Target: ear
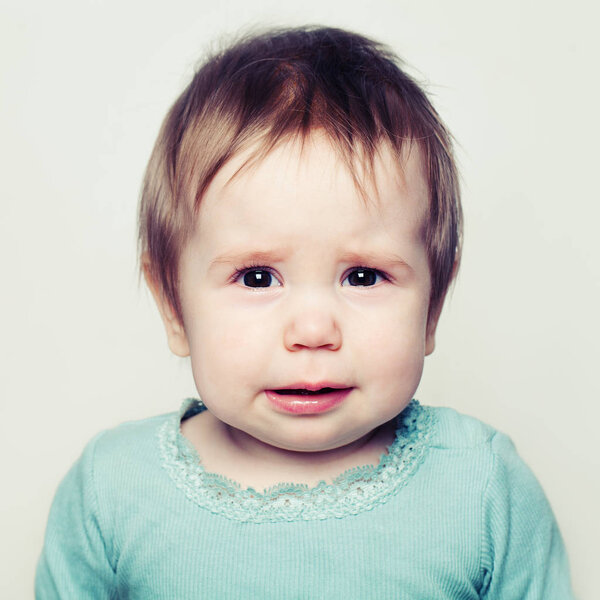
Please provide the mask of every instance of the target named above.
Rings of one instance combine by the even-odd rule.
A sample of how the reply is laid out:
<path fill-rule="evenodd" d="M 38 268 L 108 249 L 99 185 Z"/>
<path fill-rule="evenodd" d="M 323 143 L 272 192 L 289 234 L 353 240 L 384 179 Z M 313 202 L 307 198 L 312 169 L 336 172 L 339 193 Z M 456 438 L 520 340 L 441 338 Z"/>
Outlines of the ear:
<path fill-rule="evenodd" d="M 432 354 L 435 348 L 435 336 L 439 319 L 442 311 L 448 289 L 453 283 L 457 273 L 458 265 L 457 261 L 455 261 L 453 267 L 451 279 L 444 293 L 435 309 L 429 313 L 426 329 L 426 335 L 425 356 Z"/>
<path fill-rule="evenodd" d="M 435 337 L 437 326 L 443 305 L 443 297 L 436 308 L 436 309 L 429 314 L 426 329 L 425 352 L 425 356 L 432 354 L 435 348 Z"/>
<path fill-rule="evenodd" d="M 189 345 L 183 324 L 179 319 L 176 314 L 170 303 L 164 294 L 161 287 L 153 273 L 146 255 L 143 255 L 142 261 L 144 277 L 156 303 L 167 333 L 168 345 L 172 352 L 178 356 L 185 357 L 190 355 L 190 350 Z"/>

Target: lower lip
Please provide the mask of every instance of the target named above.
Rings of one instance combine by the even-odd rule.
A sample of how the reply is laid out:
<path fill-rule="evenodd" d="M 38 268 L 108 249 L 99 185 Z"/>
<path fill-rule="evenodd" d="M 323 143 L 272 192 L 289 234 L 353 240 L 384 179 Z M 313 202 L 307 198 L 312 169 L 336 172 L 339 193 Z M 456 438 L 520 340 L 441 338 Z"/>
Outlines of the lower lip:
<path fill-rule="evenodd" d="M 327 393 L 313 396 L 279 394 L 271 390 L 265 390 L 266 396 L 272 405 L 279 411 L 292 414 L 306 415 L 323 413 L 331 410 L 343 402 L 352 390 L 352 388 L 345 388 Z"/>

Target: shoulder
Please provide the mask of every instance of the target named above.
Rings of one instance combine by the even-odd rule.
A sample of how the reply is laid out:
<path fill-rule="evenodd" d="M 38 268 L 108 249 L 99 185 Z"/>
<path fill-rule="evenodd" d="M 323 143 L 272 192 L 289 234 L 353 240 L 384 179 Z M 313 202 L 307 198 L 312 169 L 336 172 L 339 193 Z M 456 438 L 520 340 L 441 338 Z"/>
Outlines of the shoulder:
<path fill-rule="evenodd" d="M 97 434 L 86 446 L 79 458 L 60 483 L 51 507 L 44 546 L 38 565 L 36 580 L 36 596 L 47 598 L 113 597 L 116 568 L 125 525 L 132 522 L 139 510 L 141 502 L 152 497 L 153 486 L 160 481 L 157 435 L 161 425 L 177 415 L 172 414 L 126 423 Z M 94 593 L 90 596 L 90 585 Z"/>
<path fill-rule="evenodd" d="M 509 436 L 477 418 L 463 414 L 451 408 L 445 407 L 433 407 L 429 406 L 424 408 L 432 413 L 433 433 L 431 437 L 430 448 L 440 451 L 448 450 L 450 454 L 459 456 L 465 460 L 468 456 L 477 457 L 477 462 L 484 464 L 487 469 L 489 482 L 493 484 L 494 480 L 503 480 L 509 485 L 514 478 L 529 482 L 529 487 L 538 485 L 533 475 L 519 455 L 512 440 Z"/>
<path fill-rule="evenodd" d="M 425 407 L 431 412 L 433 425 L 429 448 L 435 458 L 435 463 L 440 465 L 446 474 L 461 472 L 468 478 L 476 476 L 481 491 L 488 500 L 499 500 L 510 496 L 513 501 L 518 499 L 519 495 L 525 496 L 527 504 L 544 504 L 546 500 L 543 492 L 535 476 L 519 454 L 513 442 L 509 436 L 476 418 L 462 414 L 454 409 L 443 407 Z M 512 490 L 509 495 L 506 490 Z M 521 494 L 514 492 L 520 490 Z"/>
<path fill-rule="evenodd" d="M 426 407 L 431 411 L 435 424 L 430 448 L 434 462 L 438 467 L 437 473 L 452 490 L 462 505 L 473 513 L 481 537 L 480 562 L 486 598 L 571 598 L 568 563 L 561 536 L 549 503 L 536 477 L 519 455 L 511 439 L 503 433 L 475 418 L 464 415 L 450 408 Z M 478 502 L 469 504 L 468 498 L 476 498 Z"/>
<path fill-rule="evenodd" d="M 520 478 L 524 483 L 526 479 L 532 486 L 538 486 L 535 478 L 518 453 L 513 442 L 509 436 L 476 418 L 461 413 L 451 408 L 443 407 L 425 407 L 432 412 L 434 424 L 434 432 L 432 436 L 431 447 L 440 450 L 462 450 L 461 455 L 467 455 L 464 451 L 472 450 L 471 454 L 480 456 L 485 458 L 489 468 L 490 480 L 498 479 L 507 481 L 514 478 Z"/>
<path fill-rule="evenodd" d="M 156 438 L 157 432 L 166 421 L 174 420 L 178 414 L 174 412 L 137 420 L 124 422 L 112 428 L 99 432 L 88 444 L 85 450 L 90 450 L 99 457 L 107 457 L 115 453 L 122 455 L 139 452 L 146 450 L 148 444 L 152 445 Z"/>
<path fill-rule="evenodd" d="M 475 449 L 490 445 L 492 441 L 499 433 L 496 429 L 478 419 L 461 413 L 452 408 L 427 406 L 425 410 L 431 412 L 435 426 L 435 430 L 432 440 L 432 445 L 440 449 Z"/>
<path fill-rule="evenodd" d="M 63 491 L 59 490 L 58 496 L 62 494 L 65 498 L 80 498 L 85 505 L 85 512 L 93 515 L 107 543 L 112 537 L 112 528 L 115 522 L 123 522 L 123 518 L 128 519 L 142 503 L 154 498 L 154 490 L 163 485 L 166 475 L 162 466 L 159 445 L 159 433 L 166 423 L 175 423 L 178 417 L 177 412 L 123 423 L 113 428 L 100 432 L 87 444 L 78 460 L 62 482 Z"/>
<path fill-rule="evenodd" d="M 85 447 L 79 459 L 72 470 L 80 473 L 79 483 L 88 486 L 94 490 L 101 505 L 105 493 L 121 495 L 125 489 L 132 490 L 144 485 L 153 475 L 160 472 L 160 458 L 158 436 L 161 429 L 168 422 L 172 422 L 177 419 L 177 412 L 123 423 L 113 428 L 102 431 L 92 438 Z"/>
<path fill-rule="evenodd" d="M 522 501 L 527 505 L 545 505 L 547 501 L 536 477 L 519 455 L 513 442 L 509 436 L 476 418 L 462 414 L 452 408 L 427 406 L 423 409 L 431 412 L 433 423 L 430 448 L 446 470 L 450 465 L 459 463 L 463 469 L 468 465 L 477 466 L 485 497 L 494 502 L 510 499 L 517 502 Z"/>

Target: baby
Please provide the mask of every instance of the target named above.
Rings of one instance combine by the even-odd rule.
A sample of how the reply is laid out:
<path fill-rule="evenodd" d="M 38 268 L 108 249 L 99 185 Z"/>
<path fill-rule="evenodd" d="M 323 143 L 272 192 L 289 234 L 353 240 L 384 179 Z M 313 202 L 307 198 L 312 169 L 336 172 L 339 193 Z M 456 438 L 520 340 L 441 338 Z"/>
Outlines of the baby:
<path fill-rule="evenodd" d="M 62 483 L 53 504 L 36 581 L 36 598 L 223 599 L 571 599 L 565 547 L 541 488 L 504 434 L 450 409 L 426 407 L 413 400 L 426 356 L 434 350 L 436 328 L 446 293 L 460 263 L 461 209 L 450 136 L 422 90 L 403 72 L 389 50 L 359 35 L 327 27 L 274 31 L 242 40 L 206 62 L 168 113 L 147 168 L 140 208 L 140 241 L 142 270 L 159 308 L 172 352 L 189 357 L 200 400 L 187 400 L 179 413 L 122 425 L 95 437 Z"/>

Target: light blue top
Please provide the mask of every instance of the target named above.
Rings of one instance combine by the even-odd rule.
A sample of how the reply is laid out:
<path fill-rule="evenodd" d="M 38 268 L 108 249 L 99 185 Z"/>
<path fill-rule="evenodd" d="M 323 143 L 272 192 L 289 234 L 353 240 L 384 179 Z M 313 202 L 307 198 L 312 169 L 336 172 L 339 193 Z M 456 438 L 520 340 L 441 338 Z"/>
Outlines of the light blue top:
<path fill-rule="evenodd" d="M 323 483 L 314 488 L 284 483 L 264 493 L 241 489 L 232 482 L 204 471 L 194 450 L 180 432 L 180 421 L 204 409 L 198 401 L 187 401 L 181 412 L 125 424 L 96 436 L 60 485 L 50 513 L 46 538 L 36 577 L 36 599 L 126 598 L 131 600 L 266 599 L 440 599 L 567 600 L 572 598 L 566 555 L 558 528 L 542 489 L 507 437 L 480 422 L 446 408 L 423 407 L 414 401 L 397 419 L 396 439 L 377 467 L 364 467 L 343 474 L 332 484 Z"/>

